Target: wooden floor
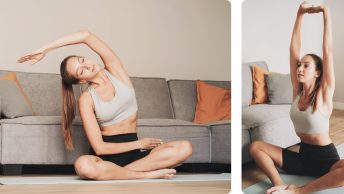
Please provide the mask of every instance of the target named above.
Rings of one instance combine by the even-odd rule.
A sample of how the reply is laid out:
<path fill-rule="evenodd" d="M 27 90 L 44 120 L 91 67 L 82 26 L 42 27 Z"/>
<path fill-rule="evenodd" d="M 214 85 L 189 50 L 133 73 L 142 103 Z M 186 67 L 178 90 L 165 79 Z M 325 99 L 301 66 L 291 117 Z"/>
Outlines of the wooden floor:
<path fill-rule="evenodd" d="M 111 194 L 117 193 L 124 194 L 162 194 L 160 193 L 169 194 L 226 194 L 230 191 L 230 183 L 227 181 L 221 182 L 191 182 L 183 183 L 137 183 L 115 184 L 67 184 L 45 185 L 0 185 L 0 193 L 13 194 L 65 194 L 69 193 L 78 194 L 96 194 L 94 193 Z"/>
<path fill-rule="evenodd" d="M 334 110 L 330 119 L 330 135 L 335 145 L 338 145 L 344 143 L 344 110 Z M 242 174 L 243 179 L 242 184 L 243 188 L 245 188 L 263 180 L 263 179 L 267 178 L 257 166 L 252 162 L 247 164 L 243 165 L 243 169 Z M 290 149 L 294 150 L 298 150 L 298 146 L 294 146 Z"/>

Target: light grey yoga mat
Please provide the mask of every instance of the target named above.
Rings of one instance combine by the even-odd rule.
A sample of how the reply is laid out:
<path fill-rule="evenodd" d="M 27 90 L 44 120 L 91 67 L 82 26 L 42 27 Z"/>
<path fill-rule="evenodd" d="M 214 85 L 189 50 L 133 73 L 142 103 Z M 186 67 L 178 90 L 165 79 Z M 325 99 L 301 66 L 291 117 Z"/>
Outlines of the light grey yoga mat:
<path fill-rule="evenodd" d="M 253 185 L 243 190 L 244 193 L 249 194 L 265 194 L 265 191 L 271 187 L 271 183 L 269 179 L 266 179 Z M 301 185 L 303 185 L 315 179 L 316 178 L 304 176 L 291 175 L 283 174 L 281 176 L 284 182 L 288 184 Z M 314 194 L 339 194 L 344 193 L 344 187 L 340 187 L 340 188 L 329 189 L 317 192 Z M 336 147 L 341 158 L 342 159 L 344 159 L 344 144 L 342 144 Z"/>
<path fill-rule="evenodd" d="M 230 173 L 224 173 L 220 174 L 198 174 L 176 175 L 171 179 L 150 179 L 128 180 L 114 180 L 104 181 L 84 180 L 80 179 L 76 176 L 46 176 L 24 177 L 0 177 L 0 183 L 6 185 L 30 184 L 81 184 L 104 183 L 109 183 L 113 184 L 120 183 L 144 183 L 151 182 L 149 183 L 156 182 L 181 182 L 216 181 L 228 181 L 229 185 L 230 177 Z"/>

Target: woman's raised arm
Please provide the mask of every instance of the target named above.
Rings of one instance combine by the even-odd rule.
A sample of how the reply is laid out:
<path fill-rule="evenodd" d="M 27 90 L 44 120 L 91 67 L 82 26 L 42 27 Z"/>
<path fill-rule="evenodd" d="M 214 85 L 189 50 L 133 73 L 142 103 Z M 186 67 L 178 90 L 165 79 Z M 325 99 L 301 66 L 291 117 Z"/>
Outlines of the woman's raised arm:
<path fill-rule="evenodd" d="M 291 80 L 293 88 L 293 99 L 296 97 L 299 91 L 299 85 L 297 79 L 297 71 L 298 63 L 300 62 L 300 58 L 301 38 L 301 24 L 303 15 L 308 12 L 309 7 L 308 9 L 307 3 L 305 0 L 299 7 L 293 30 L 292 35 L 290 46 L 290 70 Z"/>
<path fill-rule="evenodd" d="M 329 9 L 325 6 L 321 6 L 320 9 L 322 10 L 323 14 L 324 23 L 323 44 L 323 71 L 322 86 L 324 94 L 325 94 L 324 97 L 328 97 L 331 99 L 327 99 L 331 101 L 332 101 L 333 93 L 334 95 L 335 83 L 335 79 L 333 63 L 333 45 L 332 30 L 332 26 L 330 14 Z"/>
<path fill-rule="evenodd" d="M 122 67 L 122 64 L 120 60 L 110 47 L 107 45 L 100 39 L 95 35 L 87 30 L 83 30 L 64 36 L 48 44 L 33 52 L 23 56 L 18 59 L 18 62 L 21 63 L 28 61 L 32 61 L 32 64 L 36 63 L 44 58 L 45 54 L 53 50 L 64 46 L 84 43 L 85 44 L 100 56 L 106 68 L 110 69 L 117 66 Z"/>

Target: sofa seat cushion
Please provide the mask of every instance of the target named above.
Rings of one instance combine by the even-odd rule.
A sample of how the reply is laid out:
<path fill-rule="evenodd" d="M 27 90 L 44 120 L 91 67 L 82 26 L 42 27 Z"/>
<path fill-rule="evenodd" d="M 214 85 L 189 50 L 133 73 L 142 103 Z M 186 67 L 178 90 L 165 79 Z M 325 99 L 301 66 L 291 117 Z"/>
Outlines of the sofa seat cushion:
<path fill-rule="evenodd" d="M 231 162 L 231 125 L 230 120 L 226 120 L 226 121 L 219 122 L 221 121 L 214 122 L 209 125 L 210 126 L 211 136 L 211 163 L 230 164 Z"/>
<path fill-rule="evenodd" d="M 247 129 L 244 128 L 247 126 L 242 125 L 242 130 L 243 128 L 242 133 L 242 163 L 246 163 L 252 160 L 252 159 L 249 152 L 249 146 L 251 143 L 251 138 L 250 131 Z"/>
<path fill-rule="evenodd" d="M 296 144 L 301 141 L 297 135 L 296 135 L 293 124 L 290 118 L 289 117 L 286 117 L 274 120 L 273 120 L 256 127 L 257 128 L 253 128 L 250 132 L 252 142 L 258 140 L 266 142 L 275 145 L 285 148 Z"/>
<path fill-rule="evenodd" d="M 13 124 L 32 125 L 60 125 L 61 123 L 61 116 L 23 116 L 25 117 L 20 117 L 12 119 L 2 119 L 0 120 L 0 124 L 6 123 L 7 124 Z M 82 122 L 80 117 L 78 116 L 77 115 L 73 121 L 73 125 L 82 125 Z"/>
<path fill-rule="evenodd" d="M 203 124 L 204 125 L 210 126 L 221 125 L 230 125 L 231 124 L 231 120 L 223 120 L 221 121 L 215 121 Z"/>
<path fill-rule="evenodd" d="M 250 128 L 254 128 L 256 127 L 264 124 L 271 121 L 284 118 L 289 118 L 290 116 L 289 115 L 290 105 L 276 105 L 260 104 L 258 105 L 254 105 L 247 107 L 242 110 L 242 120 L 243 124 Z"/>
<path fill-rule="evenodd" d="M 250 127 L 244 124 L 242 124 L 242 130 L 249 130 L 250 128 Z"/>
<path fill-rule="evenodd" d="M 73 143 L 75 147 L 75 151 L 67 151 L 65 148 L 63 137 L 61 130 L 60 119 L 59 117 L 40 117 L 36 117 L 11 119 L 1 120 L 0 129 L 0 139 L 1 143 L 0 162 L 2 164 L 67 164 L 74 164 L 74 163 L 78 156 L 88 154 L 89 150 L 89 144 L 87 140 L 82 125 L 75 125 L 72 127 Z"/>
<path fill-rule="evenodd" d="M 181 120 L 171 119 L 138 119 L 138 134 L 139 138 L 147 137 L 158 138 L 162 139 L 164 143 L 172 141 L 181 140 L 186 140 L 190 141 L 193 147 L 193 153 L 191 157 L 185 163 L 210 163 L 210 132 L 208 127 L 204 125 L 198 125 L 191 122 Z"/>

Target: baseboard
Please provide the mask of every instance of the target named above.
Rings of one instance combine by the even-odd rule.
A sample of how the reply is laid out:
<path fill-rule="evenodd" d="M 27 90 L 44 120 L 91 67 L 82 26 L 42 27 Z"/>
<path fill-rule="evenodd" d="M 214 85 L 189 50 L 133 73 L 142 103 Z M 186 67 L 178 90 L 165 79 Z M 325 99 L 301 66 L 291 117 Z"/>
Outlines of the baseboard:
<path fill-rule="evenodd" d="M 334 109 L 337 109 L 344 110 L 344 103 L 342 102 L 335 102 L 333 103 Z"/>

